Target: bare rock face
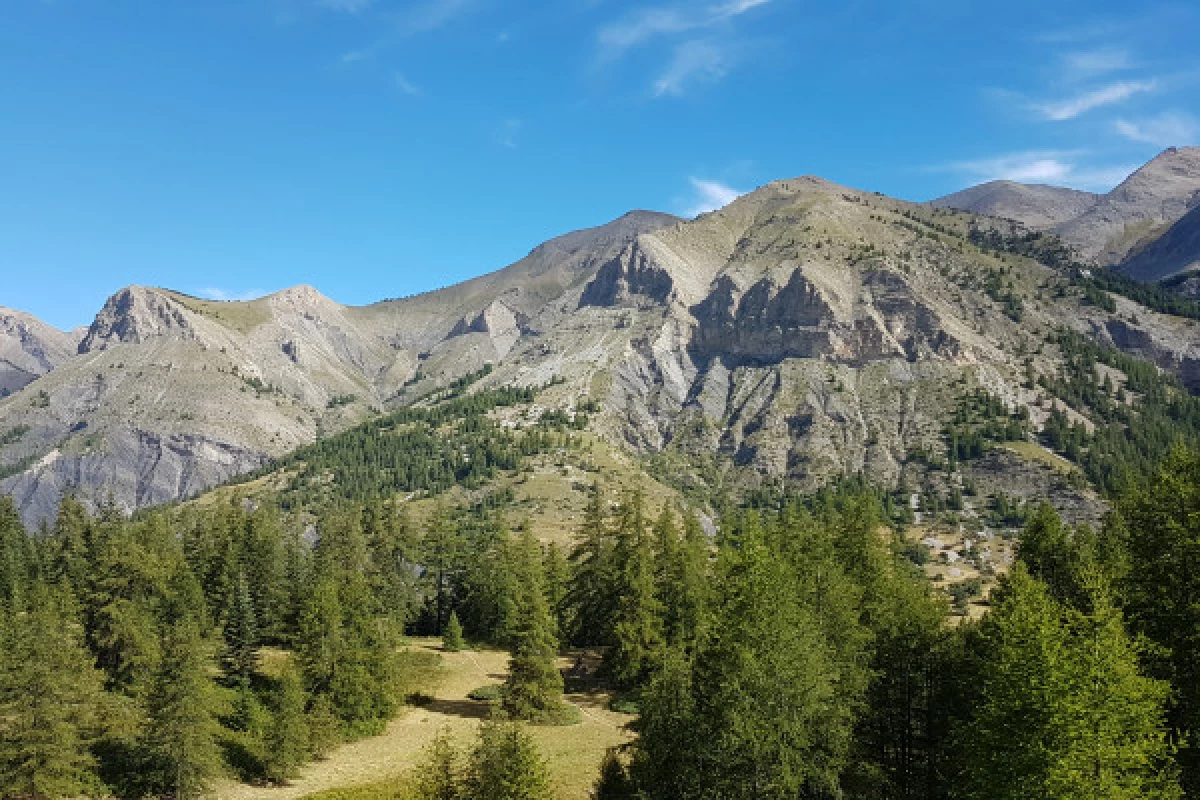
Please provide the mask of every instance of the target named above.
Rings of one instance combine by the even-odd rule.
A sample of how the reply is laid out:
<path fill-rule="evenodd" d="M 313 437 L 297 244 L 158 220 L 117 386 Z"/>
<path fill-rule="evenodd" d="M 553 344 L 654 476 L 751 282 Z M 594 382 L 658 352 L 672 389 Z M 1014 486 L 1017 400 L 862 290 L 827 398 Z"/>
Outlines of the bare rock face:
<path fill-rule="evenodd" d="M 520 312 L 515 311 L 500 300 L 495 300 L 472 318 L 463 317 L 449 333 L 448 337 L 464 336 L 473 333 L 486 334 L 497 358 L 502 358 L 510 352 L 513 346 L 523 333 L 528 323 L 528 318 Z"/>
<path fill-rule="evenodd" d="M 74 351 L 77 343 L 75 336 L 52 327 L 27 314 L 0 307 L 0 396 L 6 396 L 18 391 L 39 377 L 51 371 L 69 358 Z"/>
<path fill-rule="evenodd" d="M 610 306 L 632 302 L 640 297 L 657 304 L 665 304 L 671 295 L 674 287 L 670 274 L 662 268 L 635 242 L 627 247 L 620 255 L 601 266 L 594 279 L 588 284 L 579 301 L 579 306 Z"/>
<path fill-rule="evenodd" d="M 1154 240 L 1200 200 L 1200 147 L 1169 148 L 1138 170 L 1084 213 L 1057 226 L 1054 230 L 1065 240 L 1076 247 L 1085 259 L 1104 265 L 1117 265 L 1141 243 Z"/>
<path fill-rule="evenodd" d="M 168 296 L 143 287 L 129 287 L 110 297 L 79 345 L 79 352 L 83 354 L 103 349 L 117 343 L 142 343 L 154 338 L 169 337 L 180 339 L 194 339 L 195 335 L 184 307 Z"/>

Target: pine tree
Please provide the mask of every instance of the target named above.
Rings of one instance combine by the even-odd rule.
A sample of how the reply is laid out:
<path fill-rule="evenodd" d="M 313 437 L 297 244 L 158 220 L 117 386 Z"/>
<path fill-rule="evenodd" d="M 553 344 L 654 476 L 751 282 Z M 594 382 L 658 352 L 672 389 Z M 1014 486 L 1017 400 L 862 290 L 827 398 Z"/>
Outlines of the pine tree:
<path fill-rule="evenodd" d="M 471 760 L 466 786 L 466 796 L 476 800 L 551 800 L 546 764 L 531 736 L 514 722 L 488 721 L 480 725 L 479 740 L 471 755 Z"/>
<path fill-rule="evenodd" d="M 569 567 L 563 551 L 552 541 L 545 548 L 544 568 L 547 599 L 555 622 L 554 635 L 561 641 L 568 635 L 569 615 L 567 592 L 569 587 Z M 526 522 L 526 528 L 531 523 Z"/>
<path fill-rule="evenodd" d="M 600 773 L 593 795 L 596 800 L 636 800 L 637 796 L 636 790 L 626 768 L 612 748 L 606 752 L 604 759 L 601 764 Z"/>
<path fill-rule="evenodd" d="M 1184 789 L 1189 797 L 1200 793 L 1200 638 L 1195 634 L 1200 628 L 1200 454 L 1181 448 L 1174 451 L 1142 485 L 1129 488 L 1119 499 L 1109 536 L 1129 543 L 1128 574 L 1122 585 L 1132 630 L 1149 638 L 1157 646 L 1145 658 L 1152 676 L 1169 681 L 1175 691 L 1169 720 L 1185 741 L 1177 756 L 1181 767 Z"/>
<path fill-rule="evenodd" d="M 248 686 L 258 664 L 259 648 L 259 629 L 257 616 L 245 572 L 239 572 L 234 585 L 234 596 L 228 605 L 227 617 L 224 624 L 224 650 L 222 654 L 222 663 L 227 675 L 233 678 L 242 686 Z"/>
<path fill-rule="evenodd" d="M 0 610 L 0 798 L 64 798 L 90 794 L 99 788 L 95 761 L 89 748 L 102 730 L 102 675 L 94 668 L 91 655 L 84 646 L 73 600 L 64 590 L 38 585 L 31 590 L 28 609 L 11 615 Z"/>
<path fill-rule="evenodd" d="M 613 619 L 613 644 L 605 654 L 604 672 L 617 687 L 628 690 L 636 689 L 646 682 L 654 669 L 664 643 L 662 628 L 662 607 L 656 595 L 652 544 L 646 530 L 643 510 L 645 501 L 639 492 L 626 497 L 619 520 L 613 558 L 617 571 L 617 582 L 613 589 L 618 597 Z"/>
<path fill-rule="evenodd" d="M 450 609 L 450 598 L 453 577 L 459 571 L 462 544 L 453 524 L 442 507 L 437 507 L 427 524 L 421 548 L 428 575 L 433 584 L 434 614 L 436 631 L 440 633 L 446 624 Z"/>
<path fill-rule="evenodd" d="M 719 566 L 720 596 L 715 603 L 714 618 L 692 661 L 676 650 L 669 651 L 661 670 L 642 697 L 639 738 L 631 767 L 637 789 L 654 798 L 837 796 L 839 778 L 846 759 L 852 714 L 839 699 L 839 677 L 833 649 L 822 633 L 817 616 L 799 601 L 795 580 L 785 560 L 768 550 L 758 525 L 747 524 L 725 543 Z"/>
<path fill-rule="evenodd" d="M 416 794 L 417 800 L 468 800 L 469 796 L 466 792 L 464 771 L 459 754 L 447 732 L 443 731 L 427 746 L 423 763 L 418 772 Z"/>
<path fill-rule="evenodd" d="M 591 494 L 584 518 L 576 537 L 577 543 L 569 558 L 571 574 L 567 597 L 567 603 L 570 609 L 570 640 L 577 645 L 608 645 L 612 643 L 612 629 L 617 600 L 613 555 L 614 538 L 609 526 L 606 498 L 602 487 L 598 482 Z"/>
<path fill-rule="evenodd" d="M 34 572 L 34 556 L 31 542 L 22 524 L 11 497 L 0 494 L 0 610 L 17 608 L 21 605 L 23 596 L 29 587 Z"/>
<path fill-rule="evenodd" d="M 274 705 L 264 750 L 264 764 L 266 777 L 274 783 L 283 783 L 293 777 L 310 753 L 309 734 L 305 710 L 307 700 L 299 672 L 290 661 L 280 675 L 275 693 Z"/>
<path fill-rule="evenodd" d="M 459 652 L 464 648 L 463 633 L 462 627 L 458 619 L 456 612 L 451 611 L 450 616 L 443 634 L 443 649 L 448 652 Z"/>
<path fill-rule="evenodd" d="M 209 659 L 196 622 L 188 617 L 175 622 L 166 633 L 162 658 L 148 702 L 149 728 L 146 735 L 146 745 L 151 757 L 152 771 L 159 791 L 180 800 L 188 800 L 202 795 L 219 769 L 220 753 L 216 737 L 219 728 L 214 715 L 214 690 L 209 671 Z"/>
<path fill-rule="evenodd" d="M 1111 602 L 1106 588 L 1095 572 L 1082 577 L 1091 608 L 1088 612 L 1068 611 L 1067 622 L 1071 643 L 1065 694 L 1058 699 L 1063 729 L 1063 743 L 1047 778 L 1047 796 L 1053 798 L 1091 798 L 1098 800 L 1137 798 L 1172 800 L 1181 796 L 1164 717 L 1171 687 L 1166 682 L 1150 679 L 1139 672 L 1139 649 L 1126 633 L 1121 613 Z"/>
<path fill-rule="evenodd" d="M 515 572 L 517 593 L 515 600 L 517 627 L 513 634 L 509 673 L 501 693 L 501 707 L 513 718 L 540 721 L 551 721 L 563 714 L 563 678 L 556 665 L 558 643 L 553 633 L 554 622 L 546 599 L 540 547 L 528 526 L 522 533 L 516 547 Z"/>
<path fill-rule="evenodd" d="M 980 701 L 963 732 L 965 777 L 964 797 L 997 800 L 1037 797 L 1052 799 L 1180 798 L 1163 721 L 1167 687 L 1138 673 L 1137 649 L 1126 634 L 1119 614 L 1099 584 L 1091 579 L 1089 593 L 1093 607 L 1088 613 L 1064 608 L 1052 599 L 1047 588 L 1018 563 L 1008 576 L 983 627 L 985 658 L 979 675 Z"/>

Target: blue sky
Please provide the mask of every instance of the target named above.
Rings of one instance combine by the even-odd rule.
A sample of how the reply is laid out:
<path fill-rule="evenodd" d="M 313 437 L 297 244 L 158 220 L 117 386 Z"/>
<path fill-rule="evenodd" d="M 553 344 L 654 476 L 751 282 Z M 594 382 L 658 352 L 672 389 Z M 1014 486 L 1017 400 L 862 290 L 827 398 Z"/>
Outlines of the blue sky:
<path fill-rule="evenodd" d="M 503 266 L 549 237 L 642 207 L 694 215 L 770 180 L 812 173 L 853 186 L 922 201 L 997 176 L 1104 190 L 1167 145 L 1200 144 L 1200 8 L 1127 2 L 812 2 L 808 0 L 629 1 L 595 0 L 4 0 L 0 12 L 0 305 L 27 310 L 62 328 L 88 323 L 107 295 L 130 283 L 158 285 L 230 299 L 309 282 L 340 302 L 359 304 L 430 289 Z"/>

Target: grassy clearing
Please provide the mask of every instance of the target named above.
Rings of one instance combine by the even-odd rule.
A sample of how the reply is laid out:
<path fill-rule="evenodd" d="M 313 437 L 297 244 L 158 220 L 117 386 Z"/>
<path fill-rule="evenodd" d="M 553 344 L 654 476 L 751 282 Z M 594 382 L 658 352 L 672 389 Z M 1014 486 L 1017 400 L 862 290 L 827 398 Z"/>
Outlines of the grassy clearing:
<path fill-rule="evenodd" d="M 1015 453 L 1024 459 L 1049 466 L 1061 473 L 1067 474 L 1078 469 L 1070 462 L 1038 444 L 1030 441 L 1005 442 L 1002 447 Z"/>
<path fill-rule="evenodd" d="M 429 666 L 434 656 L 440 656 L 440 666 L 423 673 L 428 683 L 420 689 L 433 699 L 420 707 L 407 708 L 378 736 L 341 746 L 328 759 L 309 765 L 289 787 L 266 787 L 225 783 L 213 795 L 218 800 L 405 800 L 410 772 L 423 756 L 423 750 L 443 728 L 464 748 L 473 742 L 479 723 L 488 713 L 488 704 L 468 699 L 468 692 L 482 685 L 504 680 L 509 655 L 504 651 L 488 650 L 442 653 L 439 639 L 412 640 L 410 662 Z M 535 727 L 530 729 L 547 760 L 555 795 L 562 800 L 584 800 L 592 787 L 605 751 L 632 738 L 625 726 L 632 717 L 607 710 L 608 694 L 569 694 L 567 699 L 581 709 L 582 723 L 564 727 Z M 565 658 L 561 666 L 570 666 Z"/>

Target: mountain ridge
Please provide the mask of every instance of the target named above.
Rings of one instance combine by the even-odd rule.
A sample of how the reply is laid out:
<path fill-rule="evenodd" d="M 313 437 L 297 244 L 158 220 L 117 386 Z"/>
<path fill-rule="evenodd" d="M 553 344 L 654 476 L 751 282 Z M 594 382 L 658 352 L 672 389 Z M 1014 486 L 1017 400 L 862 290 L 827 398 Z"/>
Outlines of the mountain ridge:
<path fill-rule="evenodd" d="M 78 354 L 0 404 L 0 477 L 28 521 L 48 518 L 62 492 L 75 491 L 95 505 L 110 495 L 125 509 L 180 499 L 389 409 L 428 402 L 465 376 L 479 376 L 474 388 L 546 387 L 537 404 L 569 411 L 586 403 L 603 409 L 590 415 L 593 433 L 672 470 L 678 481 L 716 481 L 737 489 L 781 481 L 811 488 L 838 475 L 858 473 L 891 485 L 913 469 L 914 455 L 943 449 L 946 425 L 965 391 L 987 391 L 1041 426 L 1058 404 L 1036 382 L 1053 378 L 1065 358 L 1051 343 L 1063 326 L 1150 359 L 1200 387 L 1200 326 L 1120 301 L 1109 311 L 1088 302 L 1065 274 L 1025 256 L 979 246 L 970 235 L 990 218 L 840 186 L 813 175 L 772 182 L 691 221 L 652 212 L 631 212 L 607 224 L 550 239 L 507 267 L 449 287 L 363 306 L 344 306 L 303 285 L 247 302 L 215 302 L 164 289 L 131 286 L 111 296 L 79 343 Z M 999 455 L 1008 481 L 1039 467 L 1014 455 Z"/>

